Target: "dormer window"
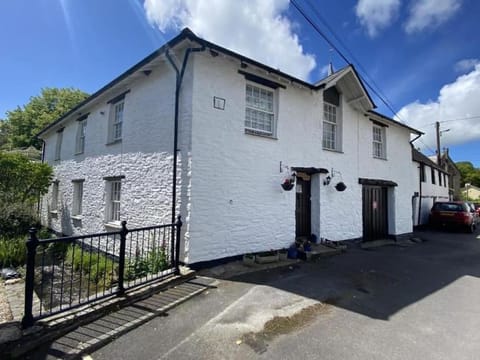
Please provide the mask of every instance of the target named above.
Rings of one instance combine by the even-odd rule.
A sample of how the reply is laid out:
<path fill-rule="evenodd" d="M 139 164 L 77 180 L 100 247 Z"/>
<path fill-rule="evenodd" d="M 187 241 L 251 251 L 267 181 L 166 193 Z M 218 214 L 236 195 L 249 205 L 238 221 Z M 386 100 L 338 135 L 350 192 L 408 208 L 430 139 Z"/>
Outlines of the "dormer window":
<path fill-rule="evenodd" d="M 322 143 L 323 149 L 337 151 L 342 151 L 342 123 L 340 103 L 340 95 L 335 87 L 324 90 L 323 97 L 323 134 Z"/>

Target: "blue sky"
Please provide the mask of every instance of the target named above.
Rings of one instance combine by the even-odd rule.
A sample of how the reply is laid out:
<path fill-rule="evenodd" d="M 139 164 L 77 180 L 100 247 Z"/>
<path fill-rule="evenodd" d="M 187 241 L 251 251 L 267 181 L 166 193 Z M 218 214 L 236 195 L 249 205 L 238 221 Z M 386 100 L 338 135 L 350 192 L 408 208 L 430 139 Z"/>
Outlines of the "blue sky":
<path fill-rule="evenodd" d="M 176 35 L 182 27 L 188 26 L 200 36 L 292 74 L 313 82 L 323 77 L 329 60 L 337 70 L 346 64 L 305 20 L 288 0 L 145 0 L 81 0 L 24 0 L 4 1 L 0 2 L 0 82 L 0 118 L 8 111 L 24 104 L 43 87 L 76 87 L 91 94 Z M 441 121 L 442 130 L 451 129 L 442 135 L 442 146 L 448 146 L 454 161 L 470 161 L 480 167 L 480 77 L 480 41 L 479 26 L 480 2 L 473 0 L 354 0 L 332 1 L 296 0 L 296 2 L 357 68 L 370 84 L 375 85 L 398 113 L 398 119 L 425 132 L 426 136 L 417 144 L 429 156 L 434 149 L 434 121 Z M 379 111 L 389 116 L 394 116 L 378 97 L 373 96 Z"/>

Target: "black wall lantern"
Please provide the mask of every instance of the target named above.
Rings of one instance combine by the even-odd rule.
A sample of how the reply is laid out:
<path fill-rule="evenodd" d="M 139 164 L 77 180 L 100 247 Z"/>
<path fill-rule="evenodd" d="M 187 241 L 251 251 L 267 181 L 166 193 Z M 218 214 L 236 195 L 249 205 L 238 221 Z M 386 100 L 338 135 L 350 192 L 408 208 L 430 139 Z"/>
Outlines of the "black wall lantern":
<path fill-rule="evenodd" d="M 331 173 L 331 177 L 330 175 L 326 177 L 323 181 L 323 185 L 326 186 L 330 185 L 330 184 L 335 176 L 338 175 L 339 175 L 341 180 L 342 176 L 341 172 L 337 171 L 335 171 L 332 167 Z M 343 181 L 340 181 L 334 186 L 337 191 L 342 192 L 347 188 L 347 187 Z"/>

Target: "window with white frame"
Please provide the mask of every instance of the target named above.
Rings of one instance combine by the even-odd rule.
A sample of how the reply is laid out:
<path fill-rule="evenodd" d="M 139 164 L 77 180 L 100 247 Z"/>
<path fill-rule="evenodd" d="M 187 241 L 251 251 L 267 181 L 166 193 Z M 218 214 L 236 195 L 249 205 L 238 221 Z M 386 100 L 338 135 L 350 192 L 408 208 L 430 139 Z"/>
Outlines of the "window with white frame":
<path fill-rule="evenodd" d="M 84 180 L 82 179 L 80 180 L 74 180 L 72 181 L 73 185 L 73 198 L 72 215 L 75 216 L 81 216 L 82 214 L 83 191 L 83 188 Z"/>
<path fill-rule="evenodd" d="M 106 222 L 114 223 L 120 221 L 120 216 L 121 194 L 121 178 L 112 178 L 106 182 L 107 197 L 106 218 Z"/>
<path fill-rule="evenodd" d="M 337 133 L 338 135 L 337 112 L 337 106 L 324 102 L 323 121 L 323 139 L 322 144 L 324 149 L 334 150 L 338 150 Z"/>
<path fill-rule="evenodd" d="M 322 138 L 322 145 L 323 149 L 337 151 L 342 151 L 342 127 L 341 104 L 341 96 L 336 87 L 330 87 L 323 92 L 323 112 L 322 127 L 323 131 Z"/>
<path fill-rule="evenodd" d="M 246 84 L 246 105 L 245 128 L 245 132 L 251 134 L 269 136 L 274 136 L 275 128 L 274 97 L 274 91 L 264 87 L 256 86 L 258 85 Z"/>
<path fill-rule="evenodd" d="M 116 102 L 111 105 L 111 109 L 110 124 L 111 124 L 109 132 L 109 142 L 113 142 L 118 141 L 122 139 L 122 131 L 124 111 L 124 99 Z"/>
<path fill-rule="evenodd" d="M 58 211 L 59 190 L 59 181 L 54 181 L 52 184 L 51 201 L 50 210 L 54 212 Z"/>
<path fill-rule="evenodd" d="M 56 145 L 55 150 L 55 156 L 54 160 L 60 160 L 61 154 L 61 150 L 63 138 L 63 130 L 64 130 L 63 128 L 57 131 Z"/>
<path fill-rule="evenodd" d="M 373 157 L 382 159 L 386 159 L 386 149 L 385 128 L 381 126 L 373 125 L 372 132 L 373 137 L 372 141 L 373 147 Z"/>
<path fill-rule="evenodd" d="M 75 152 L 76 154 L 80 154 L 84 152 L 85 148 L 85 143 L 86 129 L 87 123 L 86 119 L 84 119 L 78 121 L 76 138 L 76 148 Z"/>

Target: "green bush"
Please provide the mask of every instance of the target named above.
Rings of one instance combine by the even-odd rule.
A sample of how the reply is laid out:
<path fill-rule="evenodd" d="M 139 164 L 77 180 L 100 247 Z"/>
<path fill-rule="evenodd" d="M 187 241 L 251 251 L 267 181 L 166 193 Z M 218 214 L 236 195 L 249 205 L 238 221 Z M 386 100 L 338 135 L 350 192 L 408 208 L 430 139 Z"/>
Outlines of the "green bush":
<path fill-rule="evenodd" d="M 15 238 L 0 238 L 0 267 L 15 267 L 24 265 L 26 260 L 26 237 L 17 237 Z"/>
<path fill-rule="evenodd" d="M 74 271 L 80 272 L 90 279 L 92 284 L 107 288 L 111 286 L 112 282 L 116 279 L 116 274 L 118 271 L 118 264 L 101 253 L 94 253 L 84 249 L 82 250 L 81 246 L 70 245 L 65 256 L 65 263 L 71 265 Z"/>
<path fill-rule="evenodd" d="M 136 255 L 134 259 L 129 261 L 126 265 L 125 280 L 131 280 L 151 274 L 155 274 L 169 267 L 167 254 L 164 248 L 159 248 L 153 247 L 147 254 L 146 256 L 141 256 L 138 247 L 136 251 Z"/>

